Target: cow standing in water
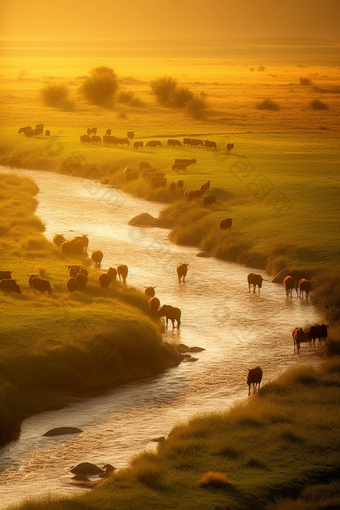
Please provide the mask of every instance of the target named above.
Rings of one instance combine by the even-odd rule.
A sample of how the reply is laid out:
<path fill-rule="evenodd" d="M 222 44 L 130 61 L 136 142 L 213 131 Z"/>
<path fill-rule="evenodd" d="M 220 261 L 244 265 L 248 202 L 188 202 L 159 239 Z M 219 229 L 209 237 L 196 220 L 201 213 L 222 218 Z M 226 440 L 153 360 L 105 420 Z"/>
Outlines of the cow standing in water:
<path fill-rule="evenodd" d="M 187 273 L 187 268 L 189 264 L 179 264 L 177 267 L 177 273 L 179 281 L 179 283 L 181 282 L 181 278 L 183 279 L 183 283 L 185 282 L 185 278 Z"/>
<path fill-rule="evenodd" d="M 251 383 L 253 386 L 253 392 L 257 384 L 260 389 L 260 385 L 262 378 L 262 373 L 263 375 L 262 369 L 258 366 L 254 367 L 254 368 L 249 370 L 248 374 L 247 383 L 249 387 L 249 390 L 248 395 L 250 395 L 250 389 Z"/>

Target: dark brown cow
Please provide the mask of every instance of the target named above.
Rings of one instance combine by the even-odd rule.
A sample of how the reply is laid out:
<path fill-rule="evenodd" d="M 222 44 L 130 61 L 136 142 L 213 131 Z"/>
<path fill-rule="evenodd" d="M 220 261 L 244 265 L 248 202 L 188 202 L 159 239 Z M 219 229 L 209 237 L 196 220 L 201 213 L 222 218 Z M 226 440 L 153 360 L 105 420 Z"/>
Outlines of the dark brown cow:
<path fill-rule="evenodd" d="M 187 146 L 191 145 L 191 138 L 184 138 L 183 141 L 183 146 L 189 145 Z"/>
<path fill-rule="evenodd" d="M 11 276 L 12 271 L 0 271 L 0 280 L 5 279 L 12 279 Z"/>
<path fill-rule="evenodd" d="M 253 287 L 253 291 L 255 294 L 256 288 L 257 285 L 260 293 L 260 289 L 262 286 L 263 277 L 260 275 L 253 273 L 249 273 L 247 279 L 248 279 L 249 293 L 250 291 L 251 284 Z"/>
<path fill-rule="evenodd" d="M 309 280 L 305 279 L 300 279 L 298 283 L 296 291 L 298 296 L 303 297 L 303 293 L 305 292 L 305 295 L 307 299 L 310 291 L 311 283 Z"/>
<path fill-rule="evenodd" d="M 181 188 L 183 188 L 184 182 L 183 180 L 179 180 L 177 183 L 177 186 Z"/>
<path fill-rule="evenodd" d="M 203 200 L 203 205 L 206 206 L 211 205 L 216 202 L 216 198 L 215 195 L 207 195 Z"/>
<path fill-rule="evenodd" d="M 34 130 L 30 129 L 32 130 L 25 130 L 24 133 L 26 137 L 33 137 L 34 133 Z"/>
<path fill-rule="evenodd" d="M 97 133 L 97 128 L 95 127 L 93 128 L 89 128 L 87 129 L 87 133 L 89 136 L 92 132 L 95 136 Z"/>
<path fill-rule="evenodd" d="M 204 143 L 205 147 L 212 148 L 217 148 L 216 142 L 207 140 L 205 140 Z"/>
<path fill-rule="evenodd" d="M 176 183 L 172 182 L 171 182 L 169 186 L 170 192 L 170 193 L 174 193 L 174 192 L 177 187 Z"/>
<path fill-rule="evenodd" d="M 178 308 L 174 307 L 170 305 L 163 305 L 159 311 L 158 310 L 157 315 L 160 317 L 166 316 L 166 329 L 168 326 L 168 320 L 170 319 L 174 329 L 175 325 L 175 321 L 177 321 L 177 328 L 181 327 L 180 326 L 181 320 L 181 310 Z M 155 299 L 157 298 L 152 298 Z"/>
<path fill-rule="evenodd" d="M 50 283 L 48 280 L 45 280 L 38 277 L 34 277 L 31 281 L 31 288 L 32 288 L 40 292 L 46 292 L 51 293 L 52 291 Z"/>
<path fill-rule="evenodd" d="M 0 280 L 0 290 L 4 292 L 15 292 L 19 294 L 21 294 L 21 291 L 17 283 L 16 284 L 16 280 L 10 279 L 4 279 Z"/>
<path fill-rule="evenodd" d="M 152 287 L 150 286 L 145 288 L 145 295 L 146 295 L 150 298 L 154 297 L 155 295 L 155 288 L 157 287 Z"/>
<path fill-rule="evenodd" d="M 296 346 L 298 352 L 299 354 L 300 347 L 300 343 L 303 342 L 304 342 L 305 336 L 305 334 L 303 329 L 299 327 L 296 327 L 292 332 L 293 339 L 294 343 L 294 351 Z"/>
<path fill-rule="evenodd" d="M 111 129 L 110 128 L 106 129 L 106 130 L 105 134 L 109 136 L 111 135 Z"/>
<path fill-rule="evenodd" d="M 247 383 L 249 387 L 249 390 L 248 395 L 250 395 L 250 389 L 251 383 L 253 386 L 253 392 L 254 390 L 258 384 L 259 389 L 262 379 L 262 377 L 263 373 L 261 367 L 260 369 L 259 365 L 248 371 Z"/>
<path fill-rule="evenodd" d="M 184 284 L 185 281 L 185 278 L 187 273 L 187 269 L 189 264 L 184 264 L 182 263 L 178 265 L 176 270 L 177 270 L 178 279 L 180 284 L 182 278 Z"/>
<path fill-rule="evenodd" d="M 125 285 L 128 274 L 128 268 L 125 264 L 121 264 L 117 266 L 117 271 L 119 278 L 119 279 L 123 279 L 123 282 Z"/>
<path fill-rule="evenodd" d="M 227 151 L 229 154 L 234 147 L 234 144 L 232 143 L 228 143 L 227 146 Z"/>
<path fill-rule="evenodd" d="M 102 142 L 102 140 L 100 136 L 93 135 L 92 138 L 92 142 L 94 143 L 101 144 Z"/>
<path fill-rule="evenodd" d="M 178 140 L 174 139 L 168 139 L 168 143 L 167 141 L 168 147 L 175 147 L 177 146 L 182 147 L 182 143 Z"/>
<path fill-rule="evenodd" d="M 210 187 L 210 182 L 212 181 L 208 180 L 207 183 L 206 183 L 202 185 L 201 184 L 201 189 L 203 192 L 203 193 L 209 189 Z"/>
<path fill-rule="evenodd" d="M 148 301 L 148 305 L 152 312 L 156 313 L 160 306 L 160 300 L 156 297 L 150 297 L 150 299 Z"/>
<path fill-rule="evenodd" d="M 148 147 L 154 148 L 157 147 L 162 147 L 162 145 L 160 141 L 148 141 L 145 146 Z"/>
<path fill-rule="evenodd" d="M 191 139 L 190 144 L 191 148 L 193 146 L 204 146 L 204 144 L 203 140 L 197 139 Z"/>
<path fill-rule="evenodd" d="M 175 159 L 175 164 L 185 163 L 187 165 L 185 166 L 190 166 L 192 164 L 196 164 L 196 159 L 192 158 L 194 159 Z"/>
<path fill-rule="evenodd" d="M 128 145 L 128 146 L 130 145 L 130 141 L 126 138 L 121 138 L 123 139 L 116 138 L 115 140 L 115 144 L 118 145 Z"/>
<path fill-rule="evenodd" d="M 46 130 L 45 132 L 45 136 L 50 136 L 50 130 Z"/>
<path fill-rule="evenodd" d="M 66 283 L 67 289 L 71 293 L 77 290 L 78 290 L 79 284 L 77 278 L 74 276 L 73 276 L 69 278 Z"/>
<path fill-rule="evenodd" d="M 32 127 L 30 126 L 25 126 L 27 127 L 23 127 L 18 130 L 18 134 L 24 133 L 24 135 L 26 131 L 31 131 L 32 129 Z"/>
<path fill-rule="evenodd" d="M 103 272 L 99 277 L 99 283 L 102 289 L 106 290 L 114 279 L 115 279 L 117 275 L 117 271 L 116 268 L 114 268 L 110 267 L 107 271 Z"/>
<path fill-rule="evenodd" d="M 151 184 L 152 188 L 162 187 L 166 187 L 167 181 L 167 179 L 165 178 L 161 178 L 153 177 L 151 180 Z"/>
<path fill-rule="evenodd" d="M 100 266 L 103 258 L 103 254 L 100 250 L 96 250 L 92 252 L 91 259 L 92 259 L 94 263 L 94 267 L 98 269 L 100 269 Z"/>
<path fill-rule="evenodd" d="M 223 229 L 228 229 L 232 227 L 232 220 L 231 218 L 227 218 L 227 219 L 221 221 L 220 224 L 220 228 Z"/>
<path fill-rule="evenodd" d="M 37 128 L 36 127 L 33 131 L 33 135 L 35 136 L 42 135 L 43 133 L 43 128 L 41 127 Z"/>
<path fill-rule="evenodd" d="M 152 169 L 152 166 L 147 162 L 141 162 L 139 165 L 139 170 L 142 171 L 147 171 Z"/>
<path fill-rule="evenodd" d="M 82 135 L 80 136 L 80 140 L 83 144 L 87 143 L 91 143 L 92 141 L 91 137 L 88 135 Z"/>
<path fill-rule="evenodd" d="M 315 349 L 315 340 L 317 339 L 319 340 L 319 344 L 320 346 L 321 334 L 321 326 L 318 324 L 314 324 L 316 325 L 311 326 L 309 330 L 309 340 L 310 342 L 313 341 L 313 345 Z"/>
<path fill-rule="evenodd" d="M 44 124 L 40 123 L 41 124 L 36 124 L 36 129 L 43 129 L 44 128 Z"/>
<path fill-rule="evenodd" d="M 127 138 L 128 138 L 132 141 L 134 137 L 134 132 L 130 131 L 128 132 L 127 133 Z"/>
<path fill-rule="evenodd" d="M 85 235 L 80 235 L 82 236 L 77 236 L 73 239 L 76 241 L 81 241 L 86 251 L 87 249 L 89 244 L 89 240 L 87 236 Z"/>
<path fill-rule="evenodd" d="M 67 265 L 68 271 L 70 276 L 76 276 L 80 271 L 82 266 L 78 265 Z"/>
<path fill-rule="evenodd" d="M 139 150 L 137 149 L 141 149 L 145 146 L 144 145 L 143 141 L 139 141 L 137 142 L 138 141 L 134 142 L 133 147 L 134 149 Z"/>
<path fill-rule="evenodd" d="M 176 163 L 172 166 L 172 170 L 178 172 L 179 170 L 183 170 L 186 171 L 188 165 L 185 163 Z"/>
<path fill-rule="evenodd" d="M 32 282 L 34 278 L 39 278 L 39 276 L 35 274 L 31 274 L 29 277 L 28 283 L 29 283 L 30 288 L 33 288 Z"/>
<path fill-rule="evenodd" d="M 283 284 L 285 288 L 286 292 L 286 296 L 289 297 L 289 296 L 292 297 L 292 291 L 295 285 L 295 282 L 293 277 L 291 276 L 286 276 L 283 281 Z"/>
<path fill-rule="evenodd" d="M 83 242 L 75 239 L 74 239 L 70 241 L 64 241 L 61 245 L 61 250 L 63 254 L 68 256 L 71 255 L 78 255 L 82 253 L 84 247 Z"/>
<path fill-rule="evenodd" d="M 184 192 L 184 196 L 187 202 L 191 202 L 193 198 L 193 196 L 194 190 L 190 189 L 189 190 L 185 190 Z"/>

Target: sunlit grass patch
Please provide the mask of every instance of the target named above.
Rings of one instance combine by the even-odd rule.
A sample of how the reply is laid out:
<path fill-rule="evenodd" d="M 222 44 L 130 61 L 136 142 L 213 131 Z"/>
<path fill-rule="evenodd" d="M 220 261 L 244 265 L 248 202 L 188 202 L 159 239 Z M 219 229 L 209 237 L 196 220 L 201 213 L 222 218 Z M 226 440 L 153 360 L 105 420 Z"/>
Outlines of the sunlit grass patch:
<path fill-rule="evenodd" d="M 217 472 L 213 471 L 209 471 L 205 473 L 204 473 L 198 483 L 199 487 L 203 487 L 220 488 L 225 487 L 233 483 L 224 473 Z"/>

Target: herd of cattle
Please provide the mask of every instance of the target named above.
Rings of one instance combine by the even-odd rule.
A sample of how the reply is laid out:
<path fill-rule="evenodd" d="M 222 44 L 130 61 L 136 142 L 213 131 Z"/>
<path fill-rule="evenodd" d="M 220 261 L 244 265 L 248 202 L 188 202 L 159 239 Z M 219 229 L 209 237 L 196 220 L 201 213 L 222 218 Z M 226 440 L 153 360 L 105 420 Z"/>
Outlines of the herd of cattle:
<path fill-rule="evenodd" d="M 43 134 L 44 132 L 44 124 L 36 124 L 36 125 L 35 129 L 30 126 L 22 127 L 18 130 L 18 134 L 19 134 L 23 133 L 26 137 L 31 138 L 34 136 L 38 136 Z M 45 130 L 45 134 L 46 136 L 50 136 L 50 130 Z"/>
<path fill-rule="evenodd" d="M 120 138 L 112 135 L 112 129 L 106 129 L 105 133 L 102 137 L 96 134 L 98 130 L 95 126 L 94 128 L 88 128 L 87 133 L 80 136 L 80 141 L 84 144 L 104 144 L 110 146 L 125 145 L 129 146 L 132 145 L 133 149 L 137 150 L 145 148 L 155 148 L 163 146 L 161 141 L 157 140 L 150 140 L 145 143 L 142 141 L 134 141 L 134 132 L 128 131 L 126 137 Z M 189 138 L 183 138 L 182 142 L 177 139 L 168 139 L 166 143 L 167 147 L 202 147 L 216 149 L 217 145 L 215 141 Z M 228 143 L 226 147 L 229 154 L 234 147 L 234 144 Z"/>

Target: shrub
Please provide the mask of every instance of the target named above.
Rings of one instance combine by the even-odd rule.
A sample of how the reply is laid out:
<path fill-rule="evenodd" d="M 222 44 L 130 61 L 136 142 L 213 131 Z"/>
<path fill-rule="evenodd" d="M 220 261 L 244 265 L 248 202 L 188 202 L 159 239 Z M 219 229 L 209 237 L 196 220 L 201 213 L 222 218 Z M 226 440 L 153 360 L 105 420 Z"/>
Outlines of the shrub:
<path fill-rule="evenodd" d="M 300 77 L 299 81 L 300 83 L 300 85 L 310 85 L 312 82 L 310 78 L 304 77 Z"/>
<path fill-rule="evenodd" d="M 112 68 L 103 66 L 92 69 L 89 76 L 88 76 L 80 88 L 80 92 L 84 95 L 87 101 L 92 104 L 99 106 L 107 107 L 112 106 L 119 86 L 117 77 Z"/>
<path fill-rule="evenodd" d="M 207 103 L 205 99 L 201 97 L 194 96 L 186 105 L 185 108 L 186 112 L 194 119 L 196 120 L 200 120 L 204 119 L 206 115 Z"/>
<path fill-rule="evenodd" d="M 257 109 L 262 110 L 278 111 L 280 108 L 278 103 L 270 99 L 265 99 L 262 101 L 257 103 L 256 106 Z"/>
<path fill-rule="evenodd" d="M 117 94 L 117 95 L 116 99 L 117 103 L 126 104 L 130 106 L 141 107 L 145 106 L 145 104 L 141 99 L 136 97 L 133 91 L 122 91 Z"/>
<path fill-rule="evenodd" d="M 157 79 L 150 82 L 150 86 L 155 96 L 158 103 L 163 106 L 168 106 L 170 98 L 171 93 L 176 89 L 177 85 L 177 81 L 170 77 L 165 76 Z"/>
<path fill-rule="evenodd" d="M 188 102 L 194 98 L 194 94 L 186 87 L 180 87 L 182 88 L 177 88 L 171 91 L 169 97 L 169 106 L 175 108 L 184 108 Z"/>
<path fill-rule="evenodd" d="M 318 99 L 315 99 L 310 102 L 310 107 L 314 110 L 328 110 L 329 108 L 329 106 L 325 103 L 322 101 Z"/>
<path fill-rule="evenodd" d="M 72 110 L 75 106 L 73 101 L 69 97 L 69 89 L 66 85 L 62 84 L 47 84 L 41 91 L 42 100 L 45 106 L 58 108 L 67 111 Z"/>
<path fill-rule="evenodd" d="M 261 65 L 258 66 L 258 71 L 262 72 L 265 71 L 266 67 L 265 69 L 265 66 Z"/>
<path fill-rule="evenodd" d="M 219 472 L 210 471 L 205 473 L 204 473 L 200 481 L 199 482 L 199 486 L 204 487 L 212 487 L 219 488 L 230 484 L 231 483 L 224 474 Z"/>

